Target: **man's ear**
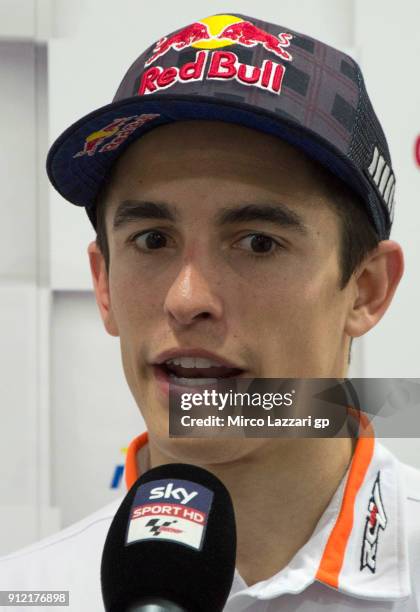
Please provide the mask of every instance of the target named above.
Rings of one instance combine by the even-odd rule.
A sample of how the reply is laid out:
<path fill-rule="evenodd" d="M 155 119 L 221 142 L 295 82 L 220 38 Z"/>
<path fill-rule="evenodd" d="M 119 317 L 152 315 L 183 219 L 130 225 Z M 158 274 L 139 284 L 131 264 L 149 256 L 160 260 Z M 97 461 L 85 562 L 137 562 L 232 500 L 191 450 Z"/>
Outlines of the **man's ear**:
<path fill-rule="evenodd" d="M 399 244 L 390 240 L 385 240 L 380 242 L 377 248 L 369 254 L 359 267 L 353 278 L 355 297 L 352 301 L 350 310 L 347 318 L 345 330 L 348 335 L 352 337 L 362 336 L 377 324 L 388 309 L 404 271 L 404 259 L 402 250 Z"/>
<path fill-rule="evenodd" d="M 88 252 L 92 277 L 96 299 L 105 328 L 110 335 L 117 337 L 119 333 L 112 308 L 111 303 L 108 278 L 105 262 L 103 255 L 95 241 L 89 244 L 87 252 Z"/>

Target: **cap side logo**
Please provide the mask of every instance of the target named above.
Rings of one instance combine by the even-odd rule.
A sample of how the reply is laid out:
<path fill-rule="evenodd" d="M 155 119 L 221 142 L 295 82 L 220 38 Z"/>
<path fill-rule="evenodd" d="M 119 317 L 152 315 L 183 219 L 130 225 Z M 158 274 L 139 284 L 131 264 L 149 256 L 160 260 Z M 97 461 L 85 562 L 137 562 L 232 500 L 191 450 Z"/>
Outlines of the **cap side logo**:
<path fill-rule="evenodd" d="M 371 179 L 384 202 L 389 212 L 391 222 L 392 224 L 394 213 L 395 178 L 395 177 L 390 167 L 386 162 L 383 156 L 381 155 L 377 146 L 375 146 L 371 162 L 367 170 Z"/>
<path fill-rule="evenodd" d="M 102 128 L 88 135 L 85 139 L 83 149 L 73 155 L 73 158 L 82 157 L 86 155 L 90 157 L 96 154 L 97 152 L 102 153 L 115 150 L 137 129 L 148 122 L 159 117 L 159 114 L 144 114 L 140 115 L 135 115 L 128 117 L 123 117 L 117 118 Z M 105 141 L 110 141 L 104 144 Z"/>

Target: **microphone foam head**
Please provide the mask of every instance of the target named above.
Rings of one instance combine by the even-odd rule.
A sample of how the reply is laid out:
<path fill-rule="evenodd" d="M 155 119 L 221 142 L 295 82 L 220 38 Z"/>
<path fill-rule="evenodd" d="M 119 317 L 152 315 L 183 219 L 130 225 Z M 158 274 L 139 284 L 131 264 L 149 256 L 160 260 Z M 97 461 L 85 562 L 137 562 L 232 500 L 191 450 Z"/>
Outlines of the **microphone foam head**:
<path fill-rule="evenodd" d="M 226 488 L 217 477 L 202 468 L 185 464 L 168 464 L 151 469 L 139 478 L 125 497 L 112 522 L 105 543 L 102 557 L 101 572 L 102 595 L 107 612 L 120 612 L 148 597 L 158 597 L 166 599 L 191 612 L 217 612 L 223 609 L 231 588 L 235 568 L 236 552 L 236 529 L 232 501 Z"/>

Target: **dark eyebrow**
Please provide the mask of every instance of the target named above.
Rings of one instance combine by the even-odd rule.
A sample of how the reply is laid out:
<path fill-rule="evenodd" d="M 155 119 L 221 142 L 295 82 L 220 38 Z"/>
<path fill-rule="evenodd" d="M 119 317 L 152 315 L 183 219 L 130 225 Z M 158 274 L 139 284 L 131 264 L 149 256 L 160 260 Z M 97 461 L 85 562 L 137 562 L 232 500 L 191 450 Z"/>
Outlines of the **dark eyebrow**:
<path fill-rule="evenodd" d="M 280 203 L 275 204 L 258 205 L 254 204 L 245 205 L 239 208 L 226 208 L 221 210 L 216 216 L 216 224 L 220 226 L 228 224 L 257 221 L 266 221 L 284 227 L 288 227 L 306 236 L 310 233 L 301 215 L 291 209 L 284 204 Z"/>
<path fill-rule="evenodd" d="M 160 219 L 175 222 L 178 217 L 176 209 L 175 207 L 173 213 L 168 205 L 164 203 L 151 202 L 147 201 L 125 200 L 118 205 L 113 221 L 113 230 L 115 231 L 127 223 L 141 219 Z"/>
<path fill-rule="evenodd" d="M 284 204 L 277 203 L 275 204 L 250 204 L 239 207 L 225 208 L 217 213 L 215 219 L 216 225 L 221 226 L 229 224 L 257 221 L 266 221 L 280 226 L 290 228 L 306 236 L 309 232 L 303 218 Z M 113 220 L 113 231 L 117 230 L 127 223 L 141 219 L 157 219 L 175 222 L 180 218 L 176 207 L 170 207 L 167 203 L 132 200 L 125 200 L 119 204 Z"/>

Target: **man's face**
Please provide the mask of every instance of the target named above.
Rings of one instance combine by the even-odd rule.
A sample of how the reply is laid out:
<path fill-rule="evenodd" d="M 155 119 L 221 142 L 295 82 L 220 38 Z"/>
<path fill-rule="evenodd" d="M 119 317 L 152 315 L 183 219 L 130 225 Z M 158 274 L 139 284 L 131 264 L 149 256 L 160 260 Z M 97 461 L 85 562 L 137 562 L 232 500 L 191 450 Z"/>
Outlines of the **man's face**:
<path fill-rule="evenodd" d="M 163 126 L 153 130 L 133 144 L 120 159 L 115 169 L 106 199 L 106 221 L 110 253 L 109 292 L 110 310 L 103 318 L 108 332 L 120 337 L 123 365 L 128 384 L 142 412 L 151 436 L 167 439 L 168 399 L 160 380 L 162 353 L 172 349 L 201 349 L 236 366 L 244 378 L 344 377 L 346 370 L 349 335 L 345 334 L 346 318 L 354 293 L 351 283 L 340 292 L 339 243 L 340 238 L 338 219 L 329 205 L 324 173 L 300 152 L 277 138 L 238 126 L 215 122 L 190 121 Z M 141 218 L 124 218 L 120 210 L 140 204 Z"/>

